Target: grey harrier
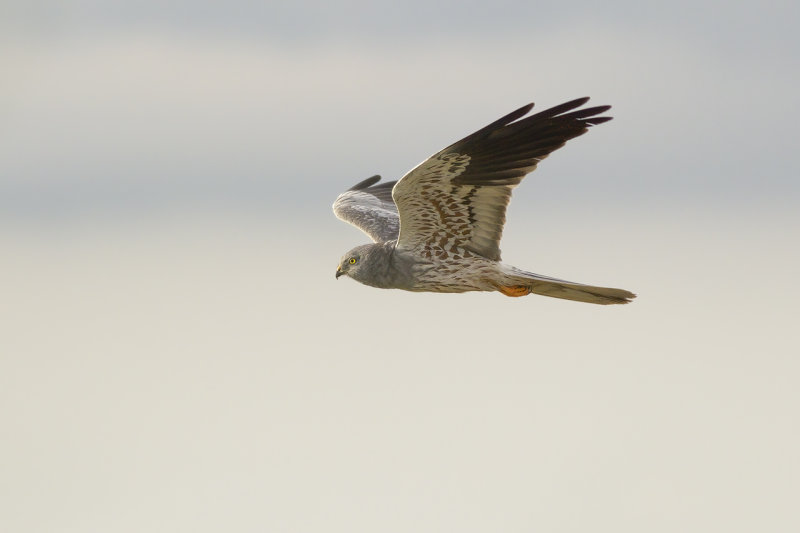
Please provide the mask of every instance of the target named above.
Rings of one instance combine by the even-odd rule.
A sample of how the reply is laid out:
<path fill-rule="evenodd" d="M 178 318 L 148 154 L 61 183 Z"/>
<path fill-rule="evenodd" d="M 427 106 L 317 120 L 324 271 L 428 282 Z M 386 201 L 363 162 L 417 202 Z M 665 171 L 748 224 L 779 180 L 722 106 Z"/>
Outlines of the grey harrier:
<path fill-rule="evenodd" d="M 531 293 L 595 304 L 626 304 L 636 295 L 626 290 L 586 285 L 530 273 L 501 262 L 499 243 L 512 190 L 540 161 L 572 139 L 585 133 L 589 127 L 608 121 L 612 117 L 596 116 L 608 111 L 610 105 L 578 109 L 590 99 L 581 97 L 522 119 L 534 106 L 526 105 L 433 155 L 397 181 L 378 184 L 380 176 L 368 178 L 337 197 L 333 207 L 336 216 L 364 231 L 375 242 L 354 248 L 344 255 L 337 268 L 336 278 L 345 275 L 373 287 L 435 292 L 498 291 L 507 296 L 523 296 Z"/>

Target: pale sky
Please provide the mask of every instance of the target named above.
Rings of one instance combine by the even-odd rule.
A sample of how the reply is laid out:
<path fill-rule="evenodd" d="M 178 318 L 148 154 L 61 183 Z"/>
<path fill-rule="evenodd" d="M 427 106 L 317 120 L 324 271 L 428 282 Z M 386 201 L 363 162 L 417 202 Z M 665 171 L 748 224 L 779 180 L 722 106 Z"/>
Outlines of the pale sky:
<path fill-rule="evenodd" d="M 437 149 L 531 100 L 544 107 L 584 94 L 614 106 L 615 122 L 579 142 L 584 157 L 556 155 L 560 161 L 543 184 L 615 197 L 623 193 L 631 204 L 789 203 L 800 196 L 791 120 L 800 46 L 789 23 L 799 15 L 795 3 L 672 3 L 656 9 L 630 2 L 534 8 L 526 3 L 503 2 L 489 7 L 458 3 L 267 3 L 146 3 L 73 2 L 69 3 L 25 2 L 3 18 L 4 101 L 0 151 L 2 207 L 20 214 L 123 207 L 226 202 L 234 208 L 270 209 L 307 204 L 307 197 L 325 204 L 345 185 L 377 172 L 394 179 Z"/>
<path fill-rule="evenodd" d="M 799 530 L 800 472 L 798 288 L 800 225 L 795 92 L 800 82 L 797 2 L 552 3 L 478 2 L 39 2 L 2 3 L 0 14 L 0 246 L 4 256 L 0 334 L 0 530 L 17 532 L 336 531 L 791 532 Z M 582 95 L 612 108 L 614 118 L 550 156 L 514 193 L 502 247 L 505 261 L 528 270 L 585 283 L 622 287 L 640 294 L 629 306 L 607 308 L 537 297 L 510 299 L 497 294 L 437 295 L 374 290 L 333 276 L 339 256 L 367 238 L 334 218 L 329 206 L 339 192 L 375 172 L 395 180 L 426 156 L 531 100 L 541 109 Z"/>

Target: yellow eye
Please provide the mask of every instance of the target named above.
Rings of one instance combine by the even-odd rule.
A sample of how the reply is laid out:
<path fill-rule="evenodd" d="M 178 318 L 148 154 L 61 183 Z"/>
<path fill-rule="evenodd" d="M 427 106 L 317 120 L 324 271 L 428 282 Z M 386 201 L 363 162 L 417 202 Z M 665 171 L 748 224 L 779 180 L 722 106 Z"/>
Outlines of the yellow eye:
<path fill-rule="evenodd" d="M 357 262 L 356 258 L 351 258 L 350 257 L 349 262 L 351 265 L 356 263 Z"/>

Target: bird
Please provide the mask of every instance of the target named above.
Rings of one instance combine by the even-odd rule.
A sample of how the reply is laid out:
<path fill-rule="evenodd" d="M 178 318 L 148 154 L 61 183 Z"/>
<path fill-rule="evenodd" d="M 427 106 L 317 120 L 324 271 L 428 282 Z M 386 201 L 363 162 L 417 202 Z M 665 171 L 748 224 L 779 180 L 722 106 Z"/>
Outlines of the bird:
<path fill-rule="evenodd" d="M 611 106 L 582 107 L 590 100 L 585 96 L 527 116 L 535 104 L 530 103 L 508 114 L 429 157 L 398 180 L 380 183 L 381 177 L 377 175 L 365 179 L 339 195 L 332 206 L 335 216 L 365 232 L 373 242 L 355 247 L 342 256 L 336 270 L 336 279 L 346 276 L 371 287 L 419 292 L 460 293 L 472 291 L 496 291 L 512 298 L 530 294 L 603 305 L 628 303 L 637 295 L 627 290 L 582 284 L 529 272 L 502 262 L 499 244 L 512 191 L 544 158 L 593 126 L 609 121 L 612 117 L 602 116 Z"/>

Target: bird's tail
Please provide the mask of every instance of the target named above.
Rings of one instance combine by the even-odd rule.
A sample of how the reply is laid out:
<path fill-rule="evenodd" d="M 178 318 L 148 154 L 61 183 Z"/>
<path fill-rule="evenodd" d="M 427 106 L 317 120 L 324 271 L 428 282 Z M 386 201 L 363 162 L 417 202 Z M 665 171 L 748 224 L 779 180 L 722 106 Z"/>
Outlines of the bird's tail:
<path fill-rule="evenodd" d="M 626 304 L 636 297 L 634 293 L 621 289 L 594 286 L 576 283 L 531 273 L 513 267 L 503 266 L 506 274 L 503 284 L 497 286 L 497 290 L 508 296 L 522 296 L 533 293 L 545 296 L 602 305 L 617 304 Z"/>

